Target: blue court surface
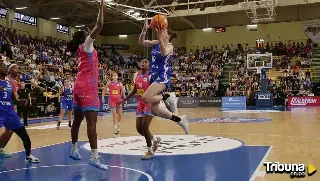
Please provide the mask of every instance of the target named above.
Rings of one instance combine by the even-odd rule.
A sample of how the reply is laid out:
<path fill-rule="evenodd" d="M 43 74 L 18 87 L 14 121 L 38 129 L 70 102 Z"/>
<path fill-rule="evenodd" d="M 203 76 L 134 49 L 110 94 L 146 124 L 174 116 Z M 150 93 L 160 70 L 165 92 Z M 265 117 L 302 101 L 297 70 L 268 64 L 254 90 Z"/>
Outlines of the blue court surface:
<path fill-rule="evenodd" d="M 38 148 L 33 150 L 32 154 L 36 156 L 41 160 L 41 164 L 26 164 L 24 161 L 25 152 L 14 153 L 11 159 L 4 159 L 0 165 L 0 180 L 3 181 L 246 181 L 253 180 L 259 170 L 266 156 L 270 153 L 271 147 L 267 146 L 246 146 L 243 142 L 236 140 L 227 138 L 208 136 L 182 135 L 161 135 L 162 141 L 161 146 L 157 152 L 157 156 L 149 160 L 143 162 L 140 158 L 146 149 L 144 140 L 141 136 L 122 137 L 105 139 L 99 141 L 99 151 L 104 163 L 110 166 L 108 171 L 102 171 L 85 164 L 91 155 L 89 146 L 87 142 L 78 142 L 81 147 L 80 152 L 84 160 L 79 161 L 74 161 L 68 157 L 71 145 L 70 142 L 64 143 Z"/>

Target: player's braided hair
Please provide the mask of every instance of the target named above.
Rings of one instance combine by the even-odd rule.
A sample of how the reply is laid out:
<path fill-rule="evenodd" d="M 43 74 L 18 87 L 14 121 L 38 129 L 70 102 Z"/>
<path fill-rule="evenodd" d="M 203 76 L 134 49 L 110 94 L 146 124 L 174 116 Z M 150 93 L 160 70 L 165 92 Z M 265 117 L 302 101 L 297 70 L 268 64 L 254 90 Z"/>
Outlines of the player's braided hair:
<path fill-rule="evenodd" d="M 76 53 L 76 52 L 78 49 L 79 45 L 80 45 L 85 42 L 85 31 L 79 31 L 75 33 L 74 34 L 72 40 L 69 42 L 67 46 L 68 50 L 72 52 L 72 53 Z"/>

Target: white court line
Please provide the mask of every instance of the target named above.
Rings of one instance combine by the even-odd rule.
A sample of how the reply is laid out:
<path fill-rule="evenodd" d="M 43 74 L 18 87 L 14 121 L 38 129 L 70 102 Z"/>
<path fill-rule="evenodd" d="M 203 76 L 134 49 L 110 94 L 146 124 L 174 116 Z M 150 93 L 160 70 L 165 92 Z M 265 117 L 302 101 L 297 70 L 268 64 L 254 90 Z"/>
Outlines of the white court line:
<path fill-rule="evenodd" d="M 53 144 L 41 146 L 42 147 L 32 148 L 31 151 L 33 150 L 42 148 L 56 145 L 65 143 L 70 142 L 72 141 L 64 141 L 66 142 L 61 142 Z M 17 153 L 24 152 L 25 150 L 22 151 L 12 152 L 12 154 Z"/>
<path fill-rule="evenodd" d="M 260 171 L 260 170 L 263 165 L 263 164 L 270 153 L 273 147 L 274 146 L 270 146 L 270 147 L 265 155 L 258 166 L 255 171 L 251 177 L 252 178 L 248 181 L 254 181 L 257 176 L 258 178 L 259 174 L 260 176 L 262 171 Z"/>
<path fill-rule="evenodd" d="M 43 168 L 60 167 L 64 167 L 81 166 L 86 166 L 89 164 L 76 164 L 72 165 L 55 165 L 47 166 L 33 167 L 17 169 L 9 170 L 1 172 L 0 173 L 0 174 L 5 173 L 17 171 L 24 170 Z M 153 181 L 153 178 L 148 174 L 139 170 L 134 169 L 130 168 L 117 166 L 107 165 L 108 167 L 115 168 L 123 169 L 128 170 L 134 171 L 140 173 L 144 175 L 148 178 L 148 181 Z"/>

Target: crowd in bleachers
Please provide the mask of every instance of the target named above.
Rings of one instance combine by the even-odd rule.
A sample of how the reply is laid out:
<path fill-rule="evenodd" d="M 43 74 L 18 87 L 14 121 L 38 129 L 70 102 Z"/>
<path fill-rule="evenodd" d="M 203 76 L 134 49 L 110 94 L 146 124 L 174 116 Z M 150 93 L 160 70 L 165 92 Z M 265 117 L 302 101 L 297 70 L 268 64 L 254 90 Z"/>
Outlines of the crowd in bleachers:
<path fill-rule="evenodd" d="M 296 42 L 286 44 L 280 42 L 275 45 L 267 43 L 264 49 L 246 48 L 239 52 L 236 59 L 231 58 L 228 62 L 236 61 L 236 65 L 234 69 L 234 73 L 232 76 L 229 87 L 226 92 L 226 96 L 233 96 L 244 95 L 251 97 L 254 92 L 260 91 L 261 88 L 260 77 L 256 70 L 247 70 L 246 59 L 247 52 L 253 54 L 257 52 L 272 53 L 273 57 L 273 65 L 272 63 L 273 70 L 281 70 L 281 75 L 274 78 L 267 77 L 267 90 L 272 93 L 273 93 L 274 97 L 283 97 L 284 99 L 291 95 L 299 96 L 306 95 L 310 95 L 312 90 L 311 71 L 308 69 L 303 71 L 301 69 L 310 68 L 312 61 L 311 45 L 310 42 L 305 43 L 294 43 Z"/>
<path fill-rule="evenodd" d="M 312 58 L 311 47 L 310 43 L 288 42 L 287 44 L 281 42 L 277 43 L 267 43 L 263 49 L 250 48 L 247 44 L 243 45 L 239 44 L 236 46 L 232 44 L 223 46 L 219 49 L 217 46 L 205 47 L 201 49 L 197 48 L 188 52 L 184 49 L 176 49 L 171 63 L 175 75 L 172 81 L 172 86 L 169 91 L 175 92 L 180 96 L 190 96 L 194 97 L 207 96 L 209 97 L 216 96 L 222 83 L 224 77 L 223 72 L 226 66 L 234 66 L 234 71 L 231 75 L 230 84 L 225 94 L 228 96 L 250 95 L 250 93 L 260 90 L 260 78 L 255 71 L 248 71 L 246 68 L 246 55 L 249 53 L 255 53 L 259 51 L 263 53 L 270 52 L 273 54 L 273 66 L 276 69 L 286 69 L 281 76 L 274 80 L 268 77 L 268 90 L 275 94 L 279 90 L 286 94 L 301 95 L 309 94 L 312 87 L 311 76 L 310 71 L 303 72 L 298 68 L 306 68 L 310 67 Z M 57 93 L 66 78 L 74 80 L 77 70 L 77 63 L 75 57 L 67 50 L 66 41 L 57 40 L 50 37 L 42 38 L 28 36 L 19 34 L 14 30 L 5 28 L 0 25 L 0 51 L 1 59 L 6 62 L 13 61 L 19 65 L 21 70 L 20 77 L 20 81 L 26 82 L 27 86 L 31 91 L 34 105 L 41 103 L 51 104 L 52 100 L 49 101 L 45 96 L 47 92 Z M 118 72 L 126 88 L 127 94 L 133 87 L 132 74 L 137 71 L 139 61 L 143 58 L 137 53 L 127 57 L 122 57 L 115 49 L 107 50 L 97 47 L 99 59 L 99 87 L 103 87 L 108 80 L 112 72 Z"/>
<path fill-rule="evenodd" d="M 194 97 L 207 96 L 211 97 L 215 96 L 217 90 L 223 76 L 222 73 L 225 65 L 226 57 L 223 52 L 213 48 L 204 48 L 200 51 L 198 48 L 194 51 L 192 51 L 187 55 L 186 53 L 182 53 L 178 51 L 175 53 L 174 58 L 172 62 L 172 66 L 174 71 L 177 75 L 173 82 L 174 83 L 169 91 L 177 92 L 181 96 L 190 96 Z"/>

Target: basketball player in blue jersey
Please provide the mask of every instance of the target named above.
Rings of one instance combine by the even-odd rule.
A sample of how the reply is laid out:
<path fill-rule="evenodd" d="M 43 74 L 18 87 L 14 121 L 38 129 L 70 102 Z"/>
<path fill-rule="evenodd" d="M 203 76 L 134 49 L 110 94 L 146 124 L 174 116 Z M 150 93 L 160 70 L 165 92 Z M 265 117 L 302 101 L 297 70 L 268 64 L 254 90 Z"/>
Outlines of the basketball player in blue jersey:
<path fill-rule="evenodd" d="M 174 47 L 170 42 L 178 36 L 170 30 L 156 28 L 158 40 L 145 40 L 146 33 L 150 26 L 146 18 L 142 32 L 139 38 L 139 44 L 144 46 L 153 47 L 152 54 L 151 52 L 152 58 L 150 65 L 150 70 L 149 74 L 151 84 L 142 97 L 145 102 L 151 104 L 151 110 L 153 115 L 158 116 L 165 119 L 169 119 L 175 122 L 183 128 L 186 134 L 188 134 L 188 120 L 186 115 L 181 116 L 179 117 L 173 114 L 177 109 L 177 103 L 175 93 L 170 93 L 162 94 L 162 92 L 170 87 L 171 83 L 172 69 L 169 65 L 173 54 Z M 170 112 L 163 110 L 159 107 L 161 101 L 163 101 Z"/>
<path fill-rule="evenodd" d="M 61 109 L 59 119 L 57 125 L 57 129 L 61 128 L 60 127 L 61 122 L 66 111 L 67 109 L 68 111 L 68 118 L 69 122 L 68 126 L 71 128 L 72 113 L 73 103 L 73 88 L 70 80 L 66 80 L 65 82 L 65 86 L 62 87 L 59 92 L 58 97 L 61 96 L 63 96 L 61 100 L 60 98 L 61 104 Z"/>
<path fill-rule="evenodd" d="M 40 163 L 39 159 L 31 155 L 31 142 L 28 134 L 25 128 L 23 123 L 20 120 L 20 118 L 14 108 L 13 100 L 18 101 L 19 101 L 16 96 L 16 95 L 13 90 L 13 86 L 9 80 L 5 78 L 7 72 L 7 68 L 5 64 L 1 62 L 0 65 L 0 129 L 3 125 L 6 129 L 6 130 L 11 131 L 17 134 L 21 139 L 24 145 L 24 146 L 26 153 L 26 157 L 25 161 L 27 162 L 34 163 Z M 0 142 L 0 146 L 1 145 L 5 144 Z"/>

